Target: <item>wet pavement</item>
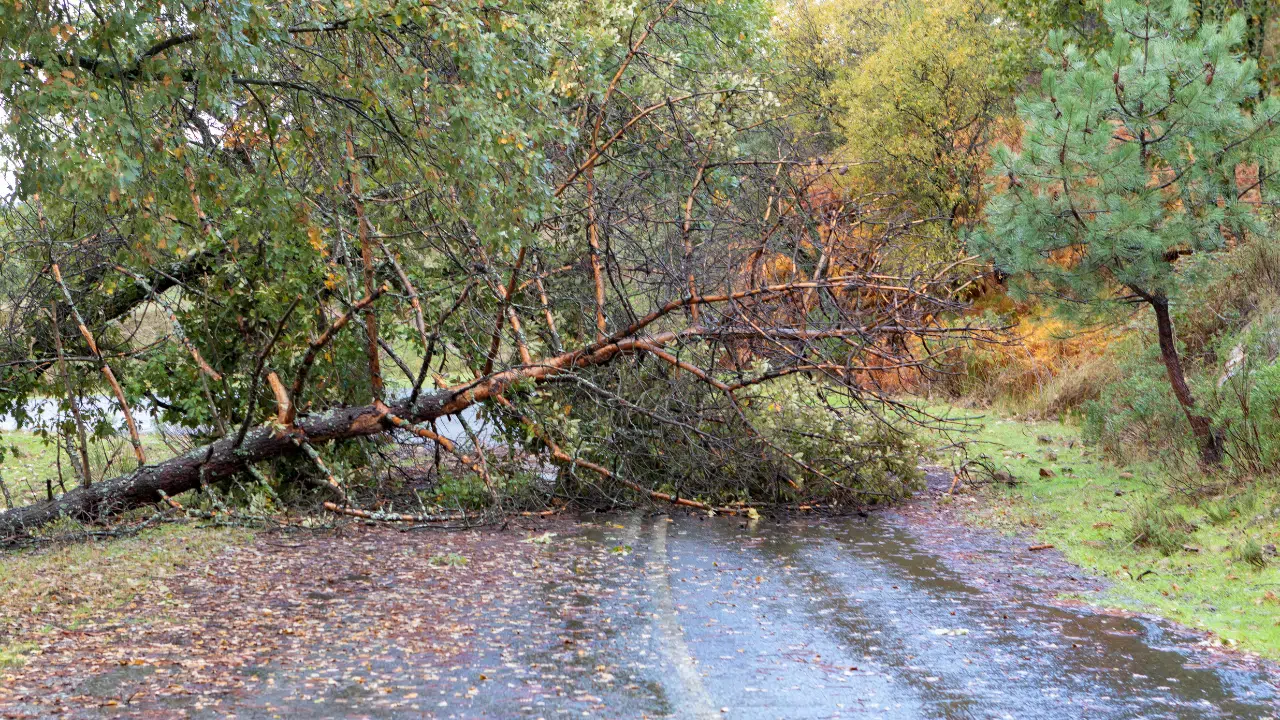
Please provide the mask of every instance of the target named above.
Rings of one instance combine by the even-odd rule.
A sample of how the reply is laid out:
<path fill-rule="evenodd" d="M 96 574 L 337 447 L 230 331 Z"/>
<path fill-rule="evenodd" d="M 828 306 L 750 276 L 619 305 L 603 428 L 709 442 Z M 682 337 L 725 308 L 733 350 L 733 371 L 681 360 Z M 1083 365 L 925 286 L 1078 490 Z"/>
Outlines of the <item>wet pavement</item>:
<path fill-rule="evenodd" d="M 959 567 L 921 541 L 908 524 L 891 516 L 753 523 L 688 515 L 607 517 L 576 523 L 540 525 L 536 530 L 476 533 L 489 539 L 466 566 L 435 568 L 426 577 L 409 571 L 428 553 L 414 543 L 438 548 L 441 537 L 358 529 L 356 537 L 321 541 L 335 544 L 329 553 L 312 545 L 284 584 L 262 590 L 285 620 L 271 632 L 302 633 L 302 624 L 324 631 L 256 653 L 247 652 L 231 680 L 210 693 L 180 662 L 129 663 L 57 690 L 77 702 L 61 707 L 70 716 L 333 718 L 1280 718 L 1274 666 L 1224 658 L 1199 645 L 1200 636 L 1153 619 L 1103 613 L 1053 602 L 1037 588 L 1035 561 L 1018 567 L 992 566 L 986 578 Z M 219 627 L 215 611 L 193 610 L 198 627 L 188 637 L 217 638 Z M 150 672 L 186 674 L 184 692 L 166 693 Z M 341 545 L 349 577 L 327 566 Z M 128 706 L 85 703 L 92 698 L 129 697 Z M 449 534 L 450 547 L 465 553 L 468 533 Z M 253 562 L 273 562 L 270 549 L 255 548 Z M 378 548 L 397 548 L 395 557 L 378 557 Z M 219 593 L 241 592 L 219 579 Z"/>

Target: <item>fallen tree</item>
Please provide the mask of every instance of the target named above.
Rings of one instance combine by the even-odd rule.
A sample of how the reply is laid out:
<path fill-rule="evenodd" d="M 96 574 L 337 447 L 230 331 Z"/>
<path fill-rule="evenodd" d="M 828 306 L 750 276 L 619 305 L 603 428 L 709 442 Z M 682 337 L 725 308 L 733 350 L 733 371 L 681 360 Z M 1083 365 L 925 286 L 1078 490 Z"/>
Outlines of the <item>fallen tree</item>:
<path fill-rule="evenodd" d="M 154 504 L 246 471 L 255 464 L 281 457 L 302 454 L 305 447 L 371 436 L 460 413 L 475 404 L 495 399 L 510 407 L 503 394 L 520 383 L 544 381 L 578 369 L 606 364 L 621 355 L 650 354 L 677 365 L 730 394 L 756 383 L 737 383 L 733 388 L 710 377 L 692 365 L 681 363 L 661 348 L 678 341 L 725 334 L 748 335 L 695 327 L 683 331 L 634 336 L 648 325 L 684 307 L 721 302 L 760 294 L 797 293 L 812 288 L 812 283 L 798 283 L 721 296 L 681 300 L 658 309 L 628 328 L 630 337 L 605 339 L 578 351 L 563 354 L 532 365 L 499 372 L 464 385 L 418 393 L 415 397 L 387 405 L 380 402 L 362 406 L 339 408 L 296 418 L 290 425 L 279 421 L 289 417 L 287 395 L 278 391 L 279 419 L 236 434 L 231 434 L 173 458 L 154 464 L 144 464 L 131 472 L 67 492 L 53 500 L 0 512 L 0 537 L 19 534 L 62 518 L 93 522 L 133 508 Z M 570 463 L 615 480 L 653 499 L 693 508 L 713 509 L 704 503 L 643 488 L 588 460 L 571 456 L 537 428 L 555 463 Z M 867 328 L 832 331 L 773 328 L 771 333 L 749 333 L 761 341 L 772 335 L 788 340 L 865 332 Z M 965 336 L 975 331 L 971 327 L 935 328 L 932 334 Z M 781 375 L 767 372 L 756 380 L 767 383 Z M 813 372 L 822 368 L 806 368 L 804 372 Z M 448 441 L 433 435 L 437 443 Z"/>
<path fill-rule="evenodd" d="M 66 493 L 51 501 L 10 510 L 0 515 L 0 536 L 15 534 L 65 517 L 77 520 L 93 520 L 136 507 L 153 504 L 241 472 L 252 465 L 278 457 L 302 453 L 302 442 L 316 445 L 378 434 L 395 428 L 388 415 L 418 424 L 456 413 L 501 392 L 518 381 L 543 379 L 571 367 L 606 362 L 621 352 L 633 351 L 636 341 L 612 343 L 583 352 L 562 355 L 536 367 L 498 373 L 482 382 L 420 394 L 416 399 L 387 406 L 380 403 L 350 408 L 339 408 L 311 416 L 300 417 L 292 427 L 273 423 L 257 427 L 240 436 L 230 435 L 166 461 L 140 467 L 129 473 Z"/>
<path fill-rule="evenodd" d="M 342 514 L 375 519 L 425 517 L 361 508 L 382 500 L 377 491 L 346 486 L 326 464 L 370 461 L 375 443 L 339 443 L 380 435 L 424 441 L 433 453 L 427 474 L 439 483 L 441 455 L 452 455 L 495 509 L 504 507 L 497 459 L 464 422 L 467 439 L 446 437 L 430 423 L 484 403 L 507 450 L 563 467 L 562 477 L 611 504 L 635 496 L 702 509 L 813 484 L 858 497 L 875 497 L 853 459 L 861 452 L 910 452 L 905 446 L 858 439 L 862 421 L 910 423 L 893 395 L 928 373 L 947 372 L 953 341 L 993 340 L 990 330 L 948 322 L 964 307 L 955 297 L 977 269 L 965 260 L 922 260 L 908 245 L 920 222 L 882 193 L 841 187 L 841 163 L 817 158 L 790 131 L 752 59 L 768 25 L 764 4 L 617 6 L 611 10 L 515 1 L 502 6 L 427 4 L 387 14 L 334 17 L 328 8 L 238 2 L 166 9 L 166 13 L 115 2 L 109 12 L 77 14 L 33 3 L 14 10 L 25 21 L 0 24 L 7 84 L 0 84 L 18 174 L 13 196 L 0 211 L 0 410 L 57 440 L 81 482 L 57 497 L 52 482 L 17 493 L 24 505 L 0 514 L 0 534 L 25 532 L 61 517 L 91 521 L 219 483 L 278 458 L 297 458 L 270 482 L 311 482 Z M 158 462 L 133 415 L 143 406 L 196 445 Z M 770 405 L 803 399 L 833 418 L 795 429 L 771 422 Z M 52 418 L 28 417 L 26 402 L 56 397 Z M 655 68 L 651 57 L 681 56 L 679 67 Z"/>

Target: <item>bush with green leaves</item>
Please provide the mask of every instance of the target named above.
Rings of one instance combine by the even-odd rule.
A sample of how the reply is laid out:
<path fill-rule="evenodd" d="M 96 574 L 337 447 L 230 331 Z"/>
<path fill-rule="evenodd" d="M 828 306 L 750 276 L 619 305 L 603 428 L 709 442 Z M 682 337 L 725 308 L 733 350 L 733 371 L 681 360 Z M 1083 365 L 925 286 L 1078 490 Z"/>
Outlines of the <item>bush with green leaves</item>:
<path fill-rule="evenodd" d="M 1267 567 L 1269 561 L 1260 544 L 1254 538 L 1248 537 L 1233 548 L 1232 557 L 1233 562 L 1244 564 L 1255 570 L 1261 570 Z"/>
<path fill-rule="evenodd" d="M 605 465 L 622 478 L 680 497 L 726 503 L 738 501 L 782 502 L 806 499 L 834 499 L 867 505 L 904 496 L 920 486 L 923 448 L 901 422 L 892 424 L 876 419 L 869 408 L 849 407 L 845 398 L 826 400 L 807 381 L 783 382 L 733 404 L 721 391 L 671 367 L 647 362 L 632 373 L 600 373 L 580 381 L 594 384 L 570 398 L 576 419 L 570 429 L 563 406 L 547 405 L 539 422 L 550 422 L 558 414 L 563 419 L 557 432 L 570 438 L 565 450 Z M 604 490 L 596 476 L 565 472 L 578 480 L 563 487 L 577 500 L 600 504 Z M 625 405 L 609 402 L 609 395 L 628 398 Z"/>
<path fill-rule="evenodd" d="M 1223 448 L 1230 466 L 1239 472 L 1262 473 L 1280 469 L 1280 251 L 1274 229 L 1216 257 L 1214 262 L 1192 263 L 1177 274 L 1179 294 L 1187 300 L 1174 309 L 1179 326 L 1190 330 L 1178 337 L 1189 364 L 1188 381 L 1223 438 Z M 1118 367 L 1117 379 L 1105 386 L 1099 398 L 1086 407 L 1085 437 L 1118 458 L 1147 456 L 1182 462 L 1195 450 L 1181 409 L 1167 390 L 1167 382 L 1158 361 L 1158 349 L 1135 336 L 1109 354 Z"/>
<path fill-rule="evenodd" d="M 755 416 L 755 425 L 766 440 L 786 450 L 808 468 L 784 461 L 780 470 L 789 474 L 803 493 L 806 482 L 867 503 L 903 498 L 922 487 L 923 476 L 919 466 L 926 453 L 913 434 L 863 408 L 833 407 L 809 393 L 796 392 L 754 402 L 749 414 Z"/>
<path fill-rule="evenodd" d="M 1097 399 L 1085 404 L 1083 435 L 1085 441 L 1099 446 L 1112 457 L 1121 460 L 1144 458 L 1181 459 L 1184 454 L 1195 449 L 1194 443 L 1185 426 L 1185 419 L 1176 400 L 1168 391 L 1168 381 L 1159 362 L 1159 350 L 1140 337 L 1129 339 L 1113 352 L 1112 358 L 1117 367 L 1118 380 L 1103 387 Z"/>

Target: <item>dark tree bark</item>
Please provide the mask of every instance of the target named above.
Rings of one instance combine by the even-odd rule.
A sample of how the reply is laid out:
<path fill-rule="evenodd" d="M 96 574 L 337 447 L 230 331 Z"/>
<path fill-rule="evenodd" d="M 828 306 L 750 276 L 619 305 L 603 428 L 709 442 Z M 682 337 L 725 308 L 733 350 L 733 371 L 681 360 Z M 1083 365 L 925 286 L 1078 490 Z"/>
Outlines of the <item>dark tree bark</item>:
<path fill-rule="evenodd" d="M 1160 351 L 1174 393 L 1188 420 L 1199 447 L 1201 463 L 1210 467 L 1217 467 L 1223 462 L 1224 450 L 1221 434 L 1213 427 L 1211 419 L 1197 411 L 1194 397 L 1187 382 L 1178 351 L 1170 312 L 1168 299 L 1160 295 L 1143 295 L 1156 314 Z"/>
<path fill-rule="evenodd" d="M 47 502 L 13 509 L 0 514 L 0 537 L 17 535 L 63 517 L 84 521 L 94 521 L 114 513 L 159 502 L 166 496 L 175 496 L 200 486 L 201 481 L 212 483 L 245 470 L 247 466 L 272 458 L 301 453 L 301 448 L 292 441 L 294 437 L 316 444 L 373 435 L 391 429 L 391 424 L 385 420 L 386 408 L 370 405 L 336 410 L 300 419 L 293 429 L 285 430 L 272 423 L 250 431 L 238 448 L 234 434 L 166 461 L 141 467 L 130 473 L 73 490 Z M 391 407 L 391 412 L 414 422 L 425 421 L 457 410 L 447 408 L 452 392 L 440 391 L 420 396 L 414 404 Z"/>
<path fill-rule="evenodd" d="M 420 394 L 415 400 L 405 400 L 386 407 L 382 403 L 346 408 L 300 417 L 287 429 L 272 421 L 247 432 L 239 443 L 238 434 L 229 435 L 187 453 L 156 464 L 145 465 L 128 474 L 78 488 L 49 501 L 10 510 L 0 514 L 0 538 L 17 535 L 63 517 L 92 522 L 115 513 L 154 503 L 230 476 L 264 460 L 303 453 L 295 438 L 313 445 L 375 435 L 391 430 L 398 425 L 387 416 L 393 415 L 402 423 L 416 424 L 455 414 L 474 404 L 485 401 L 521 381 L 539 381 L 576 367 L 604 364 L 621 354 L 631 353 L 655 343 L 660 345 L 678 338 L 679 334 L 669 332 L 650 337 L 646 343 L 631 339 L 606 342 L 551 358 L 532 368 L 518 368 L 496 373 L 466 386 Z"/>

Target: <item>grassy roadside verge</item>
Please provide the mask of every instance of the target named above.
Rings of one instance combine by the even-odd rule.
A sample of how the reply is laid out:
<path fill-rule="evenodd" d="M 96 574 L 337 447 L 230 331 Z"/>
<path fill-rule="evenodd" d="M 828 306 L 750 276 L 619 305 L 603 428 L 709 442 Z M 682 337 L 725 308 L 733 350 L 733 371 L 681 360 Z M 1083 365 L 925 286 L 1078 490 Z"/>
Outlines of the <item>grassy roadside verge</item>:
<path fill-rule="evenodd" d="M 169 524 L 148 529 L 134 536 L 98 541 L 81 541 L 16 551 L 4 551 L 0 556 L 0 679 L 5 668 L 23 664 L 29 654 L 39 649 L 42 637 L 60 628 L 72 630 L 102 618 L 143 596 L 161 599 L 162 604 L 177 603 L 165 582 L 188 565 L 209 559 L 231 545 L 251 541 L 252 533 L 239 528 L 204 528 L 186 524 Z M 169 611 L 164 607 L 156 607 L 157 614 Z"/>
<path fill-rule="evenodd" d="M 1156 614 L 1213 633 L 1219 642 L 1280 659 L 1280 559 L 1273 550 L 1280 541 L 1280 484 L 1273 477 L 1235 483 L 1216 497 L 1196 500 L 1170 490 L 1156 466 L 1116 467 L 1080 442 L 1077 428 L 1054 422 L 1022 422 L 986 414 L 974 439 L 981 443 L 967 451 L 970 457 L 984 454 L 1020 481 L 1013 487 L 996 483 L 979 491 L 983 499 L 970 514 L 973 523 L 1007 533 L 1028 532 L 1041 542 L 1053 544 L 1075 563 L 1106 577 L 1115 585 L 1101 600 L 1109 605 Z M 1152 534 L 1163 548 L 1152 546 Z M 951 411 L 968 416 L 978 413 Z"/>
<path fill-rule="evenodd" d="M 186 566 L 214 556 L 229 545 L 248 542 L 253 536 L 243 529 L 207 528 L 180 523 L 156 525 L 133 536 L 98 540 L 77 539 L 70 542 L 53 541 L 44 546 L 20 550 L 0 550 L 0 679 L 5 668 L 23 664 L 31 653 L 39 650 L 41 639 L 58 628 L 73 629 L 107 615 L 143 596 L 165 598 L 170 596 L 165 581 Z M 46 479 L 58 477 L 58 449 L 29 432 L 3 431 L 0 440 L 9 450 L 0 469 L 14 503 L 20 505 L 44 499 Z M 170 452 L 155 435 L 143 436 L 150 455 L 162 457 Z M 76 483 L 63 455 L 61 459 L 65 486 L 72 489 Z M 55 493 L 63 490 L 55 479 Z"/>
<path fill-rule="evenodd" d="M 79 485 L 76 473 L 63 449 L 34 433 L 27 431 L 0 430 L 0 444 L 7 449 L 0 464 L 0 476 L 8 490 L 13 504 L 19 506 L 46 499 L 47 483 L 52 483 L 53 491 L 58 495 Z M 134 466 L 134 459 L 126 443 L 122 444 L 110 465 L 100 446 L 91 442 L 90 461 L 96 478 L 101 476 L 105 466 L 109 475 L 126 472 Z M 174 453 L 157 434 L 142 434 L 142 442 L 148 458 L 152 462 L 170 457 Z"/>

